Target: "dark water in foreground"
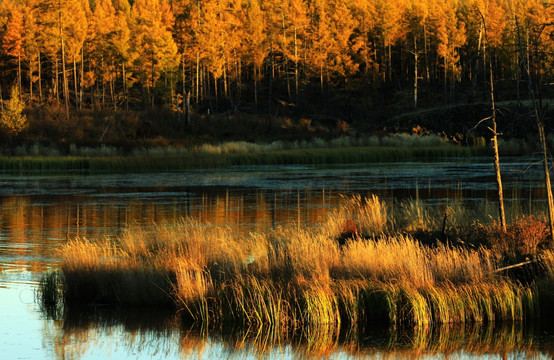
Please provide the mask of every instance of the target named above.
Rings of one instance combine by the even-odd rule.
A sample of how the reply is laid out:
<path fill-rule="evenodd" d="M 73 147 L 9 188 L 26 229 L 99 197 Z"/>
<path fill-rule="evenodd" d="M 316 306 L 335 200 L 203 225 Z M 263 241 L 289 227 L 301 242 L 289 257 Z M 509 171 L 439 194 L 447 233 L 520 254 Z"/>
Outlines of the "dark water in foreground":
<path fill-rule="evenodd" d="M 446 327 L 412 333 L 381 331 L 359 337 L 345 334 L 332 338 L 277 338 L 267 331 L 246 334 L 234 331 L 204 334 L 182 328 L 173 314 L 166 314 L 157 309 L 87 311 L 69 315 L 65 320 L 53 320 L 39 310 L 34 298 L 39 275 L 58 266 L 59 259 L 55 251 L 69 239 L 80 237 L 92 239 L 117 236 L 123 228 L 136 225 L 149 226 L 155 223 L 172 223 L 187 215 L 204 222 L 233 227 L 239 231 L 256 231 L 291 222 L 315 224 L 340 203 L 343 194 L 376 194 L 386 200 L 403 201 L 409 198 L 420 198 L 438 206 L 457 201 L 469 206 L 480 204 L 494 213 L 495 183 L 489 158 L 470 163 L 461 159 L 431 163 L 389 163 L 321 168 L 306 166 L 257 167 L 147 174 L 90 174 L 72 173 L 43 175 L 36 173 L 15 174 L 9 173 L 0 174 L 0 359 L 95 359 L 114 358 L 118 359 L 237 358 L 293 358 L 316 357 L 344 359 L 358 357 L 383 358 L 552 358 L 554 343 L 551 333 L 543 325 L 504 324 L 489 328 L 462 328 Z M 524 213 L 540 210 L 544 205 L 540 167 L 526 160 L 512 160 L 503 164 L 504 185 L 509 207 Z"/>

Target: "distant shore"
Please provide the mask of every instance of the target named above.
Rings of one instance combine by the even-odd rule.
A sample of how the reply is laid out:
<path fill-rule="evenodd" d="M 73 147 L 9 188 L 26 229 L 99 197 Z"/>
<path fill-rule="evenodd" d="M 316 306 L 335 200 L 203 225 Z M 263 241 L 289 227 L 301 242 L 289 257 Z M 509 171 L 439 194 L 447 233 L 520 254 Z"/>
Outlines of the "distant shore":
<path fill-rule="evenodd" d="M 278 141 L 268 144 L 258 144 L 243 142 L 229 142 L 218 145 L 205 145 L 192 149 L 169 147 L 161 147 L 141 149 L 126 153 L 114 147 L 80 148 L 73 147 L 70 154 L 63 154 L 54 149 L 37 147 L 20 150 L 20 155 L 0 156 L 0 169 L 5 171 L 18 170 L 39 170 L 44 171 L 73 170 L 130 171 L 182 170 L 196 168 L 217 168 L 241 165 L 327 164 L 348 163 L 363 163 L 387 161 L 407 161 L 416 160 L 427 161 L 455 157 L 470 157 L 490 154 L 490 149 L 485 146 L 464 146 L 449 143 L 434 135 L 419 136 L 403 134 L 380 137 L 375 136 L 361 139 L 343 137 L 328 141 L 317 139 L 311 142 L 282 142 Z"/>

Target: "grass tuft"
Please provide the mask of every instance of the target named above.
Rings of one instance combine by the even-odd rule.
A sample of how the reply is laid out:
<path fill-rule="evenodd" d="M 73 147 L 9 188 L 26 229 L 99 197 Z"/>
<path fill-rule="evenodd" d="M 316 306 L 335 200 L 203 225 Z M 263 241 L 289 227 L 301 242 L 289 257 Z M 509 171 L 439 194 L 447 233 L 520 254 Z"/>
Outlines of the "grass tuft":
<path fill-rule="evenodd" d="M 173 226 L 127 229 L 119 239 L 97 241 L 77 240 L 68 242 L 60 252 L 64 259 L 61 271 L 63 278 L 63 298 L 66 305 L 86 303 L 96 306 L 118 304 L 172 306 L 181 310 L 184 316 L 205 328 L 235 326 L 263 329 L 279 337 L 292 332 L 301 335 L 310 346 L 319 347 L 333 345 L 344 331 L 366 331 L 376 324 L 387 324 L 400 328 L 414 328 L 423 335 L 430 329 L 446 323 L 472 323 L 527 320 L 539 315 L 539 303 L 548 298 L 554 277 L 554 256 L 549 250 L 541 254 L 546 276 L 542 283 L 523 283 L 494 271 L 503 265 L 503 258 L 485 245 L 474 248 L 436 241 L 432 244 L 424 244 L 405 231 L 406 220 L 394 218 L 396 213 L 406 217 L 405 208 L 393 209 L 376 198 L 349 198 L 319 226 L 305 227 L 293 225 L 250 235 L 239 234 L 229 228 L 212 226 L 185 219 Z M 417 230 L 435 231 L 439 223 L 426 216 Z M 339 241 L 344 232 L 344 224 L 349 220 L 357 227 L 343 243 Z M 514 230 L 510 236 L 529 236 L 527 231 Z M 417 214 L 419 202 L 410 207 L 410 216 Z M 451 230 L 460 233 L 461 221 Z M 44 293 L 51 293 L 48 283 L 44 283 Z M 538 228 L 533 219 L 531 229 Z M 46 296 L 42 302 L 53 301 Z"/>

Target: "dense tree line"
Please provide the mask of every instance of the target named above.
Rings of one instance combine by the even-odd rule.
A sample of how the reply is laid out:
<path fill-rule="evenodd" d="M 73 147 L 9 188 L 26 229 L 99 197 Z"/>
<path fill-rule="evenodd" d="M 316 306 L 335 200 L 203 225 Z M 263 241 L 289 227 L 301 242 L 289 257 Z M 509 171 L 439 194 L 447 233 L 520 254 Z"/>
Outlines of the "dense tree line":
<path fill-rule="evenodd" d="M 68 111 L 75 108 L 120 109 L 165 106 L 177 110 L 189 102 L 194 106 L 216 110 L 244 104 L 256 104 L 260 109 L 269 110 L 276 99 L 299 105 L 311 94 L 328 89 L 392 88 L 409 92 L 414 107 L 418 107 L 418 89 L 430 85 L 440 88 L 443 103 L 455 103 L 461 83 L 471 96 L 489 80 L 488 66 L 493 66 L 495 79 L 508 80 L 513 84 L 514 98 L 526 98 L 528 90 L 525 74 L 529 71 L 538 94 L 544 85 L 553 83 L 554 53 L 554 5 L 545 0 L 140 0 L 4 0 L 0 4 L 0 21 L 2 93 L 9 94 L 9 87 L 16 86 L 27 105 L 57 103 Z"/>

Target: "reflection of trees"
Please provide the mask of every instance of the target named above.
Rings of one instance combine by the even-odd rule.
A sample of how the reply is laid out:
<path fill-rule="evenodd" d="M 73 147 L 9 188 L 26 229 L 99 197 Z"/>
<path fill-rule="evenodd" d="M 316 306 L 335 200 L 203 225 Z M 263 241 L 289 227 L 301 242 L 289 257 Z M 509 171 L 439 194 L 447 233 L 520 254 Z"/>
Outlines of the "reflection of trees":
<path fill-rule="evenodd" d="M 159 202 L 154 198 L 111 198 L 107 201 L 99 201 L 94 198 L 75 196 L 8 196 L 0 198 L 0 204 L 3 210 L 0 214 L 1 236 L 10 252 L 22 265 L 31 267 L 32 271 L 43 272 L 46 266 L 43 260 L 55 257 L 55 251 L 65 240 L 79 238 L 100 239 L 106 236 L 117 236 L 123 228 L 136 225 L 167 224 L 174 224 L 184 217 L 198 218 L 200 222 L 231 226 L 242 232 L 263 230 L 276 225 L 294 222 L 300 218 L 301 222 L 314 223 L 322 219 L 332 207 L 341 201 L 338 195 L 317 191 L 305 191 L 287 190 L 271 192 L 258 191 L 247 194 L 246 190 L 234 191 L 218 189 L 214 192 L 197 195 L 188 194 L 170 201 Z"/>
<path fill-rule="evenodd" d="M 2 207 L 5 226 L 9 231 L 9 236 L 14 242 L 21 243 L 25 242 L 25 230 L 27 226 L 27 218 L 25 209 L 28 207 L 30 200 L 26 197 L 19 197 L 11 196 L 9 197 L 3 198 Z"/>
<path fill-rule="evenodd" d="M 517 352 L 524 357 L 552 354 L 551 339 L 541 340 L 542 330 L 535 326 L 518 323 L 486 324 L 446 324 L 435 327 L 402 329 L 398 328 L 371 328 L 365 333 L 343 333 L 339 334 L 307 333 L 282 334 L 269 328 L 248 329 L 242 328 L 205 330 L 189 327 L 182 322 L 172 309 L 146 308 L 82 308 L 76 309 L 66 309 L 62 319 L 50 322 L 45 330 L 45 341 L 53 343 L 58 358 L 78 358 L 94 350 L 109 353 L 123 348 L 130 353 L 152 354 L 157 356 L 166 355 L 178 358 L 195 357 L 209 355 L 231 357 L 262 357 L 271 353 L 277 353 L 295 358 L 318 357 L 332 357 L 338 354 L 349 356 L 381 356 L 385 358 L 413 358 L 444 355 L 457 357 L 462 352 L 467 355 L 491 355 L 502 356 Z"/>

